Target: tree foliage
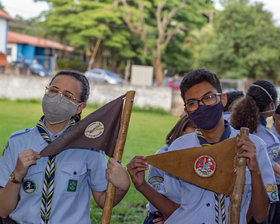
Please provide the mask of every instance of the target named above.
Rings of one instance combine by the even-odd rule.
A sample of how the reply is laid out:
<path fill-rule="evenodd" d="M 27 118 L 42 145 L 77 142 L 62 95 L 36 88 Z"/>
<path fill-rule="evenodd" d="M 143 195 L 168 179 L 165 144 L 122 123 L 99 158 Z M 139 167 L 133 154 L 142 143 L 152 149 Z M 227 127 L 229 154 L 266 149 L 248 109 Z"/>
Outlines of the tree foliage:
<path fill-rule="evenodd" d="M 199 49 L 199 55 L 196 60 L 198 67 L 204 67 L 216 73 L 225 78 L 243 78 L 245 77 L 257 79 L 262 78 L 277 80 L 277 76 L 279 69 L 279 64 L 280 52 L 278 48 L 280 37 L 280 30 L 274 25 L 271 13 L 264 10 L 263 4 L 257 3 L 253 5 L 249 5 L 248 1 L 244 0 L 233 0 L 225 2 L 225 9 L 214 16 L 214 32 L 204 45 Z"/>

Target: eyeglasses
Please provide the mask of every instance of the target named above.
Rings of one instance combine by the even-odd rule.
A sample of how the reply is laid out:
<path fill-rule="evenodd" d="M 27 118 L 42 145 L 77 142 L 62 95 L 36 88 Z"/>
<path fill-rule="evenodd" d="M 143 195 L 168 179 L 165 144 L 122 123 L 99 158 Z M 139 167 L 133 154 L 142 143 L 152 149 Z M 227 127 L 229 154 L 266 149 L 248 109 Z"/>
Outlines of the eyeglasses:
<path fill-rule="evenodd" d="M 62 91 L 60 91 L 57 87 L 51 86 L 49 87 L 45 87 L 45 93 L 54 94 L 56 96 L 59 92 L 61 95 L 62 96 L 63 96 L 70 101 L 74 102 L 75 103 L 80 101 L 78 100 L 77 99 L 74 95 L 72 95 L 74 94 L 66 90 Z"/>
<path fill-rule="evenodd" d="M 187 100 L 185 104 L 184 105 L 188 111 L 189 112 L 193 112 L 198 109 L 199 105 L 200 101 L 201 102 L 205 105 L 209 106 L 214 105 L 218 102 L 218 96 L 221 96 L 221 93 L 208 93 L 201 97 L 202 98 L 197 100 L 195 99 L 191 99 Z"/>

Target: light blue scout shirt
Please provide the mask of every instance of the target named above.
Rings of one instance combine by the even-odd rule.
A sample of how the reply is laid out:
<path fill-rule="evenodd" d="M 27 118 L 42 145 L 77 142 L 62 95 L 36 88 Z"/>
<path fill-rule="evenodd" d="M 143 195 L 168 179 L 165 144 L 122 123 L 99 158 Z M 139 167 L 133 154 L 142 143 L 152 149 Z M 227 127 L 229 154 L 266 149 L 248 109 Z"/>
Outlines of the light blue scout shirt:
<path fill-rule="evenodd" d="M 272 131 L 271 131 L 266 127 L 267 123 L 264 117 L 261 116 L 260 119 L 260 123 L 257 128 L 257 132 L 253 133 L 255 135 L 261 138 L 265 143 L 267 147 L 267 151 L 272 164 L 273 166 L 274 162 L 277 162 L 277 159 L 274 157 L 277 157 L 278 151 L 280 147 L 280 143 L 279 140 Z"/>
<path fill-rule="evenodd" d="M 56 156 L 55 163 L 56 168 L 54 186 L 54 193 L 51 204 L 52 208 L 50 216 L 50 223 L 56 224 L 71 223 L 91 223 L 89 211 L 90 203 L 91 189 L 95 191 L 102 191 L 106 190 L 107 182 L 105 175 L 106 163 L 105 155 L 103 151 L 99 151 L 82 149 L 67 149 Z M 44 157 L 37 160 L 37 164 L 30 167 L 21 187 L 19 195 L 19 201 L 17 207 L 9 216 L 18 223 L 29 223 L 36 224 L 40 223 L 40 212 L 43 182 L 48 157 Z M 7 183 L 10 175 L 15 168 L 19 152 L 29 149 L 39 152 L 47 146 L 47 142 L 42 138 L 37 128 L 35 128 L 18 131 L 12 134 L 3 155 L 0 159 L 0 186 L 4 187 Z M 55 139 L 66 129 L 68 125 L 60 133 L 53 135 L 48 133 L 51 140 Z"/>
<path fill-rule="evenodd" d="M 273 152 L 273 158 L 274 162 L 278 162 L 276 163 L 280 164 L 280 157 L 278 151 L 279 151 L 279 147 L 278 149 L 274 149 Z M 271 129 L 273 133 L 278 139 L 280 142 L 280 135 L 277 131 L 274 125 L 274 123 L 271 128 Z M 278 174 L 276 178 L 277 184 L 280 185 L 280 175 Z"/>
<path fill-rule="evenodd" d="M 164 179 L 164 171 L 152 166 L 150 166 L 148 174 L 148 184 L 153 187 L 156 191 L 162 194 L 165 192 Z M 178 204 L 180 203 L 180 196 L 179 192 L 172 191 L 173 195 L 169 195 L 169 199 L 173 201 Z M 149 201 L 148 204 L 146 206 L 147 209 L 150 213 L 154 213 L 158 211 Z M 168 151 L 168 145 L 166 145 L 163 147 L 154 154 L 158 154 L 163 153 Z"/>
<path fill-rule="evenodd" d="M 168 197 L 172 191 L 181 192 L 180 196 L 181 198 L 180 206 L 165 222 L 165 224 L 204 224 L 211 224 L 215 223 L 215 201 L 214 192 L 198 187 L 172 175 L 165 173 L 164 179 L 164 183 L 166 191 L 164 194 Z M 278 201 L 277 186 L 275 180 L 274 175 L 264 142 L 258 137 L 254 135 L 250 135 L 250 139 L 255 143 L 257 157 L 263 181 L 267 191 L 270 201 Z M 196 133 L 190 133 L 175 140 L 169 147 L 169 151 L 201 146 Z M 240 214 L 240 224 L 246 224 L 246 215 L 251 199 L 251 177 L 249 169 L 246 167 L 246 182 L 242 202 Z M 228 220 L 229 215 L 228 210 L 230 198 L 226 196 L 225 200 L 226 220 Z M 231 127 L 231 133 L 229 138 L 235 137 L 240 132 Z M 222 223 L 221 212 L 219 214 L 219 223 Z"/>

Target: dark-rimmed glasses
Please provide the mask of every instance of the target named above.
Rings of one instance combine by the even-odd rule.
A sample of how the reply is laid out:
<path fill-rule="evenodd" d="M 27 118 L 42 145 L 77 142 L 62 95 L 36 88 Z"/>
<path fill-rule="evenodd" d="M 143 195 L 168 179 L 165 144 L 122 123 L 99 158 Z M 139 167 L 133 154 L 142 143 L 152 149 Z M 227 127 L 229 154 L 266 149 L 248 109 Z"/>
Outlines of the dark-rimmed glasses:
<path fill-rule="evenodd" d="M 187 100 L 185 104 L 184 105 L 186 108 L 188 112 L 193 112 L 198 109 L 200 103 L 201 101 L 203 105 L 212 106 L 210 105 L 215 105 L 218 101 L 218 96 L 220 96 L 223 94 L 219 93 L 214 93 L 210 92 L 201 97 L 201 99 L 191 99 Z"/>

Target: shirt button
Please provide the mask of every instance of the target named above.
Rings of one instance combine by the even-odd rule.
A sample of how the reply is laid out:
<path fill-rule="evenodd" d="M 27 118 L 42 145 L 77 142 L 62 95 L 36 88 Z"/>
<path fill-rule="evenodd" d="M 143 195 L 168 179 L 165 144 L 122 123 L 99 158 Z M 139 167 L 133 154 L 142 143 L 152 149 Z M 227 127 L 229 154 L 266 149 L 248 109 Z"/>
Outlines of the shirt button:
<path fill-rule="evenodd" d="M 75 170 L 73 174 L 76 175 L 77 173 Z"/>
<path fill-rule="evenodd" d="M 206 206 L 209 207 L 210 205 L 210 203 L 207 203 Z"/>

